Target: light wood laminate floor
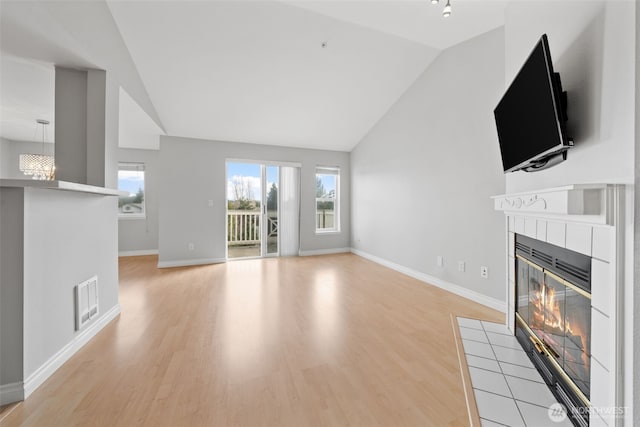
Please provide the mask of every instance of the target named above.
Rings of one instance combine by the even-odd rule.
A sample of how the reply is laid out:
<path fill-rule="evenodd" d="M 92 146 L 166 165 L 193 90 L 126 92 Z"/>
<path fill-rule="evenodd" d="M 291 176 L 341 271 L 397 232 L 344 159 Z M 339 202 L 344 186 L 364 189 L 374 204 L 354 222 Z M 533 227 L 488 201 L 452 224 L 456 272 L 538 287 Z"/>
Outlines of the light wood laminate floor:
<path fill-rule="evenodd" d="M 1 426 L 137 426 L 295 426 L 318 425 L 393 426 L 468 426 L 468 419 L 450 315 L 501 321 L 502 314 L 350 254 L 328 256 L 249 260 L 206 266 L 157 270 L 157 257 L 133 257 L 120 259 L 120 302 L 123 313 L 94 338 L 25 401 L 8 414 Z"/>

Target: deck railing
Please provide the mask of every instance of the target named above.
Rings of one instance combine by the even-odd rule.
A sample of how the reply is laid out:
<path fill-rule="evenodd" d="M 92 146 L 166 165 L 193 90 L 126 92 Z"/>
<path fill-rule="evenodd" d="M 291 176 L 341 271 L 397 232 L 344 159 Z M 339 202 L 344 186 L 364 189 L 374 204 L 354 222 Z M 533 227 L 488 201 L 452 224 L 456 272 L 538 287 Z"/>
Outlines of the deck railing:
<path fill-rule="evenodd" d="M 227 234 L 228 232 L 227 241 L 229 246 L 260 244 L 260 212 L 243 210 L 229 210 L 227 218 L 228 223 Z M 316 217 L 316 228 L 320 229 L 325 228 L 330 228 L 334 226 L 334 211 L 318 211 Z M 277 212 L 271 217 L 271 212 L 269 212 L 267 228 L 268 237 L 276 236 L 278 231 Z"/>
<path fill-rule="evenodd" d="M 260 243 L 260 212 L 250 211 L 228 211 L 227 219 L 228 223 L 227 234 L 228 232 L 227 241 L 230 246 L 237 245 L 248 245 Z"/>
<path fill-rule="evenodd" d="M 334 211 L 324 210 L 318 210 L 316 213 L 316 229 L 333 228 L 334 226 Z"/>

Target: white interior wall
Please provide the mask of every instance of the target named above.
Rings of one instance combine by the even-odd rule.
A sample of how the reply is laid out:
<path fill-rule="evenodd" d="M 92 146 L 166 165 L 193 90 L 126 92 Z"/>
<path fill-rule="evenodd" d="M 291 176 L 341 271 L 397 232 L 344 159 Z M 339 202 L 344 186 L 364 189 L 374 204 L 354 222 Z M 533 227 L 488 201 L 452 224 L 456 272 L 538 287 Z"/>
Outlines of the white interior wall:
<path fill-rule="evenodd" d="M 117 226 L 117 197 L 76 192 L 34 188 L 16 188 L 2 187 L 0 191 L 0 338 L 0 402 L 7 403 L 25 398 L 95 334 L 119 313 L 118 297 Z M 76 330 L 75 296 L 74 291 L 76 285 L 94 275 L 98 276 L 99 313 L 82 332 Z"/>
<path fill-rule="evenodd" d="M 109 72 L 106 74 L 105 101 L 104 115 L 105 117 L 104 130 L 105 134 L 104 139 L 104 188 L 117 189 L 117 156 L 119 147 L 120 109 L 120 81 L 115 73 Z"/>
<path fill-rule="evenodd" d="M 494 212 L 490 196 L 504 192 L 504 181 L 492 112 L 504 89 L 504 34 L 501 28 L 445 50 L 427 69 L 352 152 L 352 245 L 355 249 L 443 281 L 455 284 L 504 303 L 505 252 L 504 219 Z M 489 280 L 480 278 L 479 271 L 482 265 L 489 267 Z M 438 255 L 444 256 L 444 267 L 438 267 L 435 260 Z M 466 272 L 458 272 L 458 261 L 466 262 Z"/>
<path fill-rule="evenodd" d="M 635 161 L 634 210 L 634 256 L 633 260 L 634 272 L 633 271 L 634 282 L 640 278 L 640 85 L 636 84 L 635 89 L 635 153 L 634 157 Z M 630 315 L 631 335 L 630 340 L 633 344 L 634 349 L 640 348 L 640 315 L 635 313 L 640 313 L 640 295 L 636 292 L 633 296 L 631 303 L 632 307 Z M 640 82 L 640 7 L 636 7 L 635 56 L 635 70 L 636 82 Z M 630 386 L 631 390 L 626 391 L 633 396 L 629 401 L 634 408 L 640 408 L 640 375 L 633 375 L 633 382 Z M 632 366 L 640 366 L 640 354 L 636 351 L 632 351 L 633 359 L 631 362 Z M 632 413 L 633 419 L 632 425 L 640 425 L 640 409 Z"/>
<path fill-rule="evenodd" d="M 56 178 L 64 181 L 87 184 L 87 173 L 88 125 L 87 121 L 88 115 L 88 71 L 57 66 L 55 73 L 55 132 L 56 174 Z"/>
<path fill-rule="evenodd" d="M 158 205 L 158 198 L 159 150 L 144 150 L 119 148 L 117 156 L 119 162 L 130 162 L 145 163 L 145 201 L 146 219 L 118 219 L 118 250 L 121 255 L 153 252 L 158 250 L 158 220 L 159 216 Z"/>
<path fill-rule="evenodd" d="M 636 2 L 628 0 L 612 1 L 585 1 L 527 1 L 510 3 L 506 11 L 506 49 L 505 54 L 506 84 L 510 83 L 526 56 L 542 33 L 548 34 L 555 71 L 560 73 L 564 89 L 568 91 L 568 132 L 575 140 L 575 147 L 569 151 L 567 161 L 548 170 L 532 173 L 517 172 L 506 176 L 507 192 L 516 192 L 583 183 L 608 183 L 633 184 L 637 166 L 635 159 L 636 100 Z M 625 196 L 625 217 L 626 224 L 624 248 L 624 267 L 620 273 L 624 278 L 623 303 L 624 307 L 623 370 L 625 379 L 636 378 L 634 361 L 640 341 L 637 330 L 633 329 L 634 321 L 636 291 L 634 283 L 634 188 L 629 186 Z M 626 422 L 630 423 L 634 416 L 633 401 L 639 398 L 633 389 L 635 381 L 625 380 L 622 391 Z"/>
<path fill-rule="evenodd" d="M 108 70 L 153 120 L 158 126 L 162 127 L 160 119 L 149 97 L 148 93 L 114 20 L 108 5 L 103 1 L 76 2 L 54 1 L 44 1 L 28 2 L 10 1 L 3 3 L 0 18 L 0 35 L 3 52 L 23 58 L 29 58 L 49 64 L 80 69 L 97 69 Z M 111 96 L 109 88 L 107 99 Z"/>
<path fill-rule="evenodd" d="M 158 183 L 159 219 L 159 265 L 193 264 L 224 261 L 226 252 L 225 222 L 226 218 L 226 159 L 243 159 L 297 162 L 302 164 L 301 173 L 300 249 L 302 253 L 339 249 L 348 250 L 350 231 L 350 182 L 349 153 L 344 152 L 291 148 L 253 144 L 200 140 L 161 135 L 160 144 Z M 315 168 L 319 166 L 339 166 L 341 171 L 340 190 L 342 204 L 340 208 L 341 233 L 315 234 Z M 188 243 L 194 243 L 194 250 L 188 251 Z"/>
<path fill-rule="evenodd" d="M 21 385 L 23 374 L 23 293 L 22 281 L 24 272 L 22 268 L 23 262 L 23 250 L 24 198 L 23 193 L 20 189 L 6 188 L 0 188 L 0 242 L 0 387 L 0 405 L 22 398 Z M 12 384 L 18 384 L 18 396 L 5 396 L 5 391 Z"/>
<path fill-rule="evenodd" d="M 87 71 L 86 120 L 86 135 L 84 144 L 86 149 L 86 183 L 90 185 L 105 187 L 105 174 L 106 166 L 105 162 L 106 144 L 107 140 L 106 136 L 107 98 L 107 73 L 103 70 L 91 69 Z M 57 74 L 58 68 L 55 69 Z M 60 98 L 59 94 L 56 99 Z"/>
<path fill-rule="evenodd" d="M 530 1 L 514 2 L 506 8 L 505 86 L 509 84 L 542 34 L 548 35 L 555 71 L 560 73 L 563 87 L 568 93 L 568 134 L 575 139 L 575 147 L 569 151 L 567 161 L 550 169 L 533 173 L 518 172 L 506 174 L 506 190 L 510 193 L 582 183 L 632 183 L 634 171 L 633 150 L 634 139 L 635 43 L 635 17 L 633 1 L 601 1 L 586 0 L 582 1 Z"/>
<path fill-rule="evenodd" d="M 9 178 L 7 176 L 10 163 L 9 160 L 9 149 L 11 141 L 5 138 L 0 137 L 0 178 Z"/>
<path fill-rule="evenodd" d="M 78 334 L 75 330 L 74 286 L 94 275 L 98 275 L 100 318 L 118 305 L 117 225 L 116 214 L 117 198 L 83 193 L 25 188 L 24 231 L 24 375 L 25 381 L 60 351 L 71 343 Z"/>

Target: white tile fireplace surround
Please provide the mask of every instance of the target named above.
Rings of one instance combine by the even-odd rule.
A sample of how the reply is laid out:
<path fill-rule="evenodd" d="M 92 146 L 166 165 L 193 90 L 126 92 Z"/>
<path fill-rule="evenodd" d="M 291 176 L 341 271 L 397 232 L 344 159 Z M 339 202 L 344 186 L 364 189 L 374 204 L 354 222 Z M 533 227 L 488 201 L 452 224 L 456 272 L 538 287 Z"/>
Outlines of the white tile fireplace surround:
<path fill-rule="evenodd" d="M 507 255 L 507 327 L 515 334 L 515 286 L 516 280 L 515 235 L 520 234 L 580 253 L 591 257 L 591 365 L 590 380 L 591 426 L 605 426 L 612 427 L 620 424 L 613 413 L 614 409 L 623 406 L 621 399 L 621 376 L 616 374 L 621 368 L 622 347 L 621 312 L 621 288 L 623 220 L 622 205 L 624 186 L 597 184 L 593 185 L 570 185 L 562 187 L 493 197 L 495 209 L 504 212 L 506 217 Z"/>

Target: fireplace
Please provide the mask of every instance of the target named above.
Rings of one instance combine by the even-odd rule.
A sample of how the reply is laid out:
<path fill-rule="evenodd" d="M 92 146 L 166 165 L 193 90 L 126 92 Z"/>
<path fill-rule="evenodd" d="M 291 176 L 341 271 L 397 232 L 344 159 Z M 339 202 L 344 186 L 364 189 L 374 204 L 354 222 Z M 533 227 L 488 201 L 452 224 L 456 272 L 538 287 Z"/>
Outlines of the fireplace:
<path fill-rule="evenodd" d="M 571 415 L 573 423 L 578 426 L 589 426 L 591 360 L 591 257 L 516 233 L 515 237 L 516 299 L 516 336 L 530 358 L 560 402 L 564 403 Z"/>
<path fill-rule="evenodd" d="M 625 213 L 631 208 L 625 201 L 633 191 L 628 186 L 612 184 L 570 184 L 565 186 L 494 196 L 494 207 L 505 214 L 506 247 L 506 322 L 508 329 L 516 335 L 558 399 L 573 411 L 573 424 L 613 427 L 625 421 L 618 409 L 632 406 L 625 392 L 628 380 L 621 372 L 633 372 L 632 358 L 623 356 L 634 350 L 628 346 L 622 322 L 632 303 L 624 299 L 624 288 L 634 286 L 626 272 L 625 249 L 629 244 Z M 534 242 L 550 244 L 538 246 Z"/>

